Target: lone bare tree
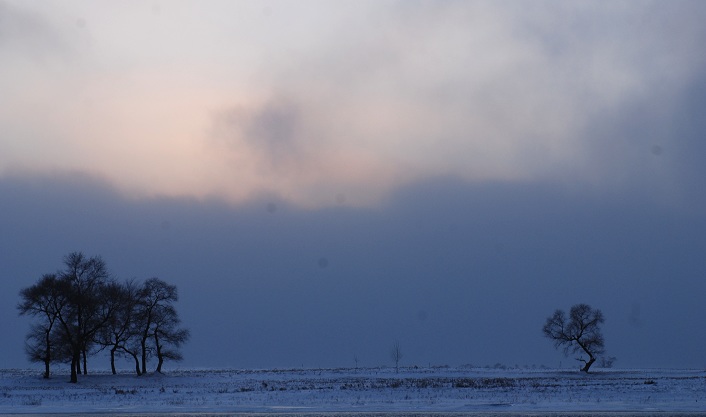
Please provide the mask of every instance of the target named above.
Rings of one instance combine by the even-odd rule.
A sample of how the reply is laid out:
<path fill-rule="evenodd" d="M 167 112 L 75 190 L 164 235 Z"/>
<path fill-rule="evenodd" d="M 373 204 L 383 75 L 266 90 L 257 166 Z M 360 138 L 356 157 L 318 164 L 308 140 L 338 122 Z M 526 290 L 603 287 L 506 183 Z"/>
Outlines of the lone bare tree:
<path fill-rule="evenodd" d="M 391 359 L 395 362 L 395 366 L 396 372 L 397 374 L 399 371 L 399 363 L 401 360 L 403 356 L 398 340 L 397 342 L 396 340 L 390 352 Z"/>
<path fill-rule="evenodd" d="M 543 328 L 544 335 L 553 340 L 556 348 L 563 346 L 565 355 L 571 353 L 582 352 L 589 356 L 587 360 L 582 357 L 575 358 L 585 364 L 580 371 L 588 372 L 590 367 L 596 360 L 596 356 L 604 353 L 604 339 L 599 326 L 605 321 L 602 312 L 598 309 L 594 309 L 586 304 L 577 304 L 572 307 L 569 313 L 568 322 L 565 312 L 557 309 L 552 316 L 548 318 Z"/>

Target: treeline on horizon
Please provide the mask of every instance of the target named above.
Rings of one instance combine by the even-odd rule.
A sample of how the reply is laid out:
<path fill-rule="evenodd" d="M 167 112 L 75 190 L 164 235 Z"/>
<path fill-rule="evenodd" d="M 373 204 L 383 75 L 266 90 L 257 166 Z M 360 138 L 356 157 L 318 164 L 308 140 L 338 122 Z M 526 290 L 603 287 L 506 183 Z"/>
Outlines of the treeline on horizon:
<path fill-rule="evenodd" d="M 110 275 L 105 263 L 100 256 L 87 257 L 81 252 L 72 252 L 63 258 L 64 268 L 55 273 L 44 274 L 35 284 L 20 291 L 21 300 L 17 307 L 20 314 L 35 317 L 26 338 L 25 349 L 30 361 L 44 363 L 44 378 L 50 378 L 50 363 L 69 363 L 71 370 L 71 382 L 77 382 L 79 373 L 87 374 L 87 362 L 89 356 L 107 349 L 110 353 L 111 371 L 116 374 L 115 362 L 116 356 L 133 358 L 137 375 L 146 374 L 148 359 L 157 358 L 156 372 L 161 372 L 165 360 L 182 360 L 179 348 L 191 337 L 188 329 L 183 328 L 174 303 L 178 301 L 177 287 L 157 278 L 150 278 L 143 282 L 132 280 L 119 282 Z"/>

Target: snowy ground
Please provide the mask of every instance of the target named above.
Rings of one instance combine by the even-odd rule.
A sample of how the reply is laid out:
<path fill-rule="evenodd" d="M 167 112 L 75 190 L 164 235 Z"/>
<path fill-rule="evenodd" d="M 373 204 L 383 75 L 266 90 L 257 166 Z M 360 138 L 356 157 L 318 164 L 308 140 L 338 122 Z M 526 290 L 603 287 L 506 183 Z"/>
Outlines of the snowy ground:
<path fill-rule="evenodd" d="M 479 411 L 504 413 L 621 411 L 630 412 L 675 412 L 706 413 L 706 372 L 686 370 L 597 370 L 587 375 L 575 371 L 470 369 L 439 368 L 431 369 L 401 369 L 398 375 L 390 368 L 370 369 L 278 370 L 247 371 L 231 370 L 185 370 L 171 371 L 166 374 L 137 377 L 129 373 L 116 375 L 96 374 L 81 377 L 79 384 L 69 384 L 66 374 L 55 375 L 49 380 L 43 380 L 37 370 L 0 370 L 0 413 L 110 413 L 209 412 L 218 413 L 397 412 L 417 411 L 462 413 Z"/>

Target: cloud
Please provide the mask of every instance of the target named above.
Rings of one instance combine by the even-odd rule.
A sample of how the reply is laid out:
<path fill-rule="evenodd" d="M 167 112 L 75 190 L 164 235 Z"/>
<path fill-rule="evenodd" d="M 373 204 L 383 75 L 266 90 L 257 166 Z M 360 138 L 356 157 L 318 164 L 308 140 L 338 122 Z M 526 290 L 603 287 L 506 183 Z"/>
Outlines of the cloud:
<path fill-rule="evenodd" d="M 667 191 L 680 181 L 681 163 L 670 150 L 690 146 L 671 128 L 688 100 L 691 86 L 699 84 L 705 63 L 698 52 L 705 35 L 700 21 L 706 10 L 697 2 L 662 3 L 648 2 L 638 9 L 619 2 L 598 6 L 585 2 L 532 4 L 481 2 L 331 4 L 309 1 L 304 8 L 280 3 L 178 3 L 153 7 L 124 4 L 103 8 L 68 2 L 62 11 L 6 3 L 4 10 L 25 15 L 10 27 L 13 34 L 29 33 L 36 51 L 71 50 L 71 60 L 52 59 L 53 65 L 36 65 L 5 59 L 0 67 L 11 74 L 2 83 L 11 93 L 0 99 L 7 111 L 0 120 L 5 134 L 0 165 L 5 169 L 78 169 L 108 178 L 121 189 L 131 194 L 208 197 L 216 195 L 239 203 L 263 194 L 277 194 L 300 206 L 318 207 L 336 204 L 336 196 L 345 195 L 349 205 L 378 205 L 396 187 L 430 177 L 451 175 L 468 181 L 564 181 L 588 183 L 601 188 L 626 189 L 648 181 Z M 664 149 L 658 163 L 649 149 Z M 11 56 L 21 56 L 20 49 L 10 48 Z"/>
<path fill-rule="evenodd" d="M 303 160 L 307 138 L 303 136 L 302 116 L 301 111 L 297 105 L 285 99 L 272 99 L 256 109 L 233 108 L 227 111 L 217 117 L 215 135 L 228 146 L 237 152 L 239 148 L 246 148 L 258 157 L 264 171 L 272 171 L 286 174 L 298 169 L 297 165 L 304 164 Z"/>
<path fill-rule="evenodd" d="M 305 137 L 309 152 L 299 165 L 318 166 L 313 162 L 329 148 L 363 156 L 369 167 L 387 167 L 389 182 L 370 184 L 369 189 L 386 189 L 427 176 L 452 175 L 471 181 L 498 180 L 527 181 L 578 181 L 615 189 L 644 184 L 646 176 L 665 193 L 677 179 L 671 176 L 679 163 L 667 157 L 658 166 L 637 149 L 649 150 L 658 143 L 675 143 L 681 140 L 668 131 L 670 124 L 666 119 L 677 113 L 678 103 L 690 81 L 700 76 L 703 65 L 697 55 L 685 52 L 699 48 L 693 41 L 704 37 L 694 17 L 702 14 L 701 7 L 670 8 L 666 15 L 658 3 L 637 11 L 622 6 L 596 7 L 583 3 L 560 7 L 445 4 L 414 7 L 377 7 L 367 20 L 356 14 L 342 21 L 337 36 L 327 37 L 303 52 L 276 57 L 268 75 L 274 92 L 286 92 L 288 103 L 296 103 L 298 139 Z M 288 186 L 293 196 L 305 194 L 311 183 L 293 176 Z M 277 144 L 287 155 L 296 155 L 289 142 Z M 661 131 L 659 140 L 640 134 L 638 127 L 653 136 Z M 329 171 L 321 170 L 321 182 L 331 178 Z M 282 128 L 280 121 L 273 121 L 272 129 Z M 262 166 L 272 166 L 268 158 Z"/>
<path fill-rule="evenodd" d="M 3 1 L 0 4 L 0 19 L 3 23 L 0 33 L 0 48 L 4 53 L 13 55 L 25 64 L 29 63 L 42 66 L 51 64 L 51 61 L 66 59 L 71 55 L 72 49 L 69 41 L 57 26 L 39 12 L 25 9 L 9 2 Z"/>

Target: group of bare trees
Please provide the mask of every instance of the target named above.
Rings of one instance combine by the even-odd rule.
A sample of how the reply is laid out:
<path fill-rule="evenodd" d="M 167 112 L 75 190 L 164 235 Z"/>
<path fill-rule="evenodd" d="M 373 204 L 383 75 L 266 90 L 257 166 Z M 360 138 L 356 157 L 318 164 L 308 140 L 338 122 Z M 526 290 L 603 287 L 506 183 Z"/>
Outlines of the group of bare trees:
<path fill-rule="evenodd" d="M 174 304 L 178 299 L 177 287 L 157 278 L 151 278 L 141 283 L 134 281 L 117 282 L 110 277 L 104 261 L 99 257 L 86 257 L 82 252 L 72 252 L 64 258 L 64 268 L 56 273 L 43 275 L 37 283 L 20 291 L 21 300 L 18 306 L 19 313 L 37 318 L 27 335 L 26 350 L 30 361 L 43 363 L 45 367 L 44 377 L 49 379 L 51 363 L 70 363 L 71 373 L 71 382 L 77 382 L 79 373 L 87 374 L 87 359 L 90 355 L 103 350 L 109 351 L 112 373 L 116 372 L 115 363 L 116 355 L 134 359 L 136 373 L 140 375 L 147 372 L 147 361 L 152 358 L 157 358 L 156 372 L 161 372 L 164 360 L 181 360 L 179 349 L 189 338 L 189 331 L 180 326 L 180 320 Z"/>

